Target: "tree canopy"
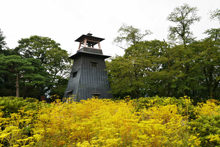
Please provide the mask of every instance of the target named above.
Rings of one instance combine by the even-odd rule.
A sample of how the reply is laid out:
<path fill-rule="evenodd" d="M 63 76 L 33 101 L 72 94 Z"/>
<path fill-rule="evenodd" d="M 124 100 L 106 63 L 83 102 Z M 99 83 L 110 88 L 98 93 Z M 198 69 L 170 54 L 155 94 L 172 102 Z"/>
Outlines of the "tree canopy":
<path fill-rule="evenodd" d="M 15 77 L 16 91 L 16 96 L 19 97 L 20 95 L 20 83 L 21 79 L 23 81 L 24 89 L 25 89 L 25 91 L 28 86 L 32 86 L 34 87 L 37 85 L 43 84 L 45 81 L 45 79 L 43 69 L 39 60 L 32 58 L 24 59 L 17 55 L 13 55 L 7 56 L 1 55 L 0 58 L 0 69 L 1 67 L 0 73 L 7 74 L 5 75 L 10 75 L 10 74 Z M 23 95 L 27 95 L 28 90 L 23 93 L 25 94 Z"/>
<path fill-rule="evenodd" d="M 113 43 L 114 43 L 123 49 L 126 49 L 120 45 L 125 42 L 125 45 L 129 46 L 132 45 L 136 45 L 136 43 L 137 43 L 143 40 L 143 39 L 146 35 L 150 35 L 152 33 L 148 30 L 145 30 L 144 33 L 141 33 L 141 30 L 133 27 L 134 26 L 128 26 L 125 24 L 123 24 L 119 29 L 118 31 L 119 35 L 119 36 L 114 39 Z"/>
<path fill-rule="evenodd" d="M 4 55 L 1 55 L 1 60 L 0 62 L 2 79 L 1 82 L 5 85 L 4 88 L 8 89 L 12 89 L 14 87 L 11 82 L 14 79 L 16 90 L 16 96 L 21 96 L 18 91 L 21 91 L 23 98 L 30 96 L 39 98 L 44 95 L 48 94 L 53 91 L 59 87 L 62 87 L 67 84 L 67 80 L 68 76 L 67 75 L 70 69 L 71 62 L 68 58 L 68 54 L 66 50 L 61 49 L 60 44 L 51 39 L 52 38 L 37 36 L 32 36 L 29 38 L 23 38 L 18 41 L 18 46 L 14 49 L 10 49 L 4 50 Z M 13 95 L 12 93 L 8 93 L 5 95 Z M 11 86 L 5 86 L 10 84 Z"/>
<path fill-rule="evenodd" d="M 220 42 L 219 38 L 220 32 L 219 28 L 214 28 L 205 30 L 206 38 L 197 41 L 190 28 L 194 23 L 199 21 L 201 17 L 197 15 L 198 8 L 192 7 L 185 3 L 183 6 L 177 7 L 168 15 L 167 20 L 172 21 L 174 25 L 169 27 L 168 38 L 168 42 L 157 40 L 146 41 L 142 38 L 148 34 L 140 34 L 140 30 L 131 26 L 127 26 L 123 25 L 119 30 L 119 36 L 115 39 L 116 43 L 122 43 L 124 40 L 129 45 L 125 50 L 125 54 L 122 56 L 117 56 L 111 59 L 113 60 L 107 62 L 107 70 L 109 75 L 109 79 L 113 94 L 117 98 L 122 98 L 129 94 L 133 98 L 158 95 L 161 96 L 167 96 L 180 97 L 186 95 L 191 97 L 196 101 L 203 99 L 211 98 L 220 99 L 220 48 L 219 44 Z M 219 10 L 215 10 L 211 15 L 211 18 L 218 18 L 219 14 Z"/>
<path fill-rule="evenodd" d="M 213 11 L 212 10 L 210 18 L 213 19 L 218 19 L 220 23 L 220 9 L 217 9 Z"/>

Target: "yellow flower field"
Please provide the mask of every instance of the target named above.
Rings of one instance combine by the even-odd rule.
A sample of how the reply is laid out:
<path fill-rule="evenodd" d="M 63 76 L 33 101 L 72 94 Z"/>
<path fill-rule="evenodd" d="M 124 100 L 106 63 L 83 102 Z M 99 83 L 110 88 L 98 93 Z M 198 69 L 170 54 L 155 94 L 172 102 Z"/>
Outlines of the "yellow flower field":
<path fill-rule="evenodd" d="M 0 113 L 0 123 L 1 127 L 0 134 L 0 140 L 1 146 L 26 147 L 36 146 L 55 147 L 76 147 L 126 147 L 144 147 L 148 146 L 157 147 L 163 146 L 167 147 L 198 146 L 202 145 L 199 136 L 188 132 L 189 127 L 187 124 L 189 120 L 190 113 L 194 113 L 198 119 L 201 115 L 219 115 L 218 106 L 215 102 L 208 101 L 207 103 L 203 103 L 193 108 L 193 112 L 188 108 L 192 106 L 190 98 L 185 97 L 181 100 L 183 100 L 183 105 L 171 102 L 171 98 L 164 98 L 165 105 L 158 105 L 154 100 L 149 100 L 145 105 L 150 107 L 143 107 L 137 111 L 138 102 L 134 100 L 119 100 L 115 101 L 107 99 L 97 99 L 93 98 L 79 102 L 61 102 L 57 100 L 56 103 L 48 104 L 42 104 L 41 109 L 24 111 L 24 109 L 19 110 L 19 113 L 12 113 L 9 118 L 4 118 L 2 113 Z M 209 140 L 217 138 L 220 136 L 215 137 L 211 136 Z M 206 112 L 203 111 L 208 108 Z"/>

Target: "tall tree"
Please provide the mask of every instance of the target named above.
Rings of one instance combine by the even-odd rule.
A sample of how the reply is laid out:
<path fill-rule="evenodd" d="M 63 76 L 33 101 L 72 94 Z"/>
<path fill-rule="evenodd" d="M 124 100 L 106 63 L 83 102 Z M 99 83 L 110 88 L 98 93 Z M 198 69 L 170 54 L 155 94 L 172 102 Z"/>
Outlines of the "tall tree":
<path fill-rule="evenodd" d="M 4 56 L 6 55 L 0 55 L 0 73 L 9 74 L 13 74 L 16 80 L 15 79 L 16 91 L 16 97 L 19 97 L 20 95 L 20 82 L 19 84 L 20 79 L 24 79 L 24 81 L 26 84 L 27 85 L 32 85 L 39 84 L 43 83 L 45 78 L 42 74 L 41 69 L 41 65 L 39 61 L 39 60 L 31 58 L 27 59 L 22 59 L 20 56 L 16 55 Z"/>
<path fill-rule="evenodd" d="M 13 76 L 12 78 L 11 74 L 7 74 L 2 72 L 0 74 L 0 90 L 1 88 L 0 96 L 9 95 L 14 95 L 14 85 L 15 85 L 13 80 Z M 0 28 L 0 55 L 9 55 L 13 54 L 12 50 L 8 48 L 7 48 L 6 44 L 7 46 L 5 39 L 6 38 L 3 33 L 3 30 L 2 32 Z M 1 68 L 0 70 L 2 70 Z"/>
<path fill-rule="evenodd" d="M 164 94 L 170 96 L 172 92 L 167 83 L 171 81 L 173 77 L 172 72 L 170 69 L 170 64 L 171 62 L 169 56 L 170 56 L 168 44 L 163 41 L 155 40 L 151 41 L 138 42 L 134 47 L 133 45 L 125 50 L 125 55 L 121 57 L 119 56 L 113 58 L 111 62 L 107 62 L 107 68 L 109 76 L 109 80 L 111 85 L 112 91 L 115 97 L 123 97 L 129 94 L 132 98 L 136 98 L 144 96 L 151 96 L 160 95 Z M 165 71 L 161 71 L 163 66 L 164 70 Z"/>
<path fill-rule="evenodd" d="M 192 61 L 193 56 L 193 52 L 191 48 L 188 45 L 194 41 L 193 33 L 190 30 L 190 26 L 196 22 L 200 20 L 200 18 L 197 14 L 198 9 L 195 7 L 191 7 L 187 4 L 182 5 L 184 6 L 176 7 L 174 10 L 167 18 L 170 21 L 176 23 L 176 26 L 170 26 L 169 29 L 169 38 L 170 40 L 178 43 L 178 45 L 174 45 L 173 50 L 174 48 L 174 54 L 173 52 L 175 62 L 176 70 L 180 70 L 177 76 L 176 83 L 178 83 L 178 90 L 179 92 L 183 92 L 184 95 L 188 95 L 190 94 L 192 90 L 190 84 L 194 79 L 195 78 L 190 76 L 195 74 L 192 73 L 196 70 L 191 66 L 194 65 Z"/>
<path fill-rule="evenodd" d="M 210 29 L 205 32 L 208 36 L 207 38 L 202 41 L 201 47 L 203 50 L 201 53 L 200 57 L 201 59 L 200 65 L 202 69 L 203 70 L 201 70 L 204 75 L 204 84 L 207 89 L 208 97 L 211 98 L 219 98 L 220 94 L 220 51 L 220 29 Z"/>
<path fill-rule="evenodd" d="M 125 48 L 121 46 L 120 47 L 124 49 L 125 49 L 126 55 L 123 57 L 117 57 L 113 59 L 111 63 L 107 62 L 107 67 L 109 71 L 109 78 L 114 96 L 117 97 L 122 97 L 128 95 L 132 96 L 133 98 L 137 98 L 144 94 L 140 91 L 142 91 L 145 89 L 143 87 L 144 83 L 143 81 L 144 71 L 142 71 L 143 67 L 142 66 L 146 64 L 146 59 L 143 60 L 143 58 L 138 58 L 139 56 L 140 51 L 138 51 L 139 47 L 138 43 L 147 35 L 149 35 L 151 32 L 147 30 L 143 33 L 141 33 L 141 30 L 133 27 L 134 26 L 128 26 L 124 24 L 123 24 L 118 31 L 119 35 L 119 36 L 115 38 L 114 43 L 118 45 L 118 46 L 124 43 L 130 48 Z"/>
<path fill-rule="evenodd" d="M 125 24 L 123 24 L 119 29 L 118 32 L 119 34 L 120 35 L 116 37 L 113 42 L 114 43 L 118 46 L 122 48 L 123 49 L 127 49 L 124 47 L 120 45 L 124 43 L 125 43 L 126 47 L 128 47 L 132 45 L 135 46 L 136 44 L 137 43 L 143 40 L 143 39 L 146 35 L 150 35 L 151 33 L 151 31 L 147 30 L 144 31 L 144 33 L 141 33 L 141 30 L 137 28 L 135 28 L 132 26 L 128 26 Z"/>
<path fill-rule="evenodd" d="M 30 58 L 39 59 L 46 72 L 48 73 L 47 80 L 46 84 L 42 87 L 39 87 L 42 96 L 43 95 L 49 92 L 57 85 L 59 85 L 59 81 L 68 77 L 69 70 L 71 65 L 69 60 L 67 51 L 61 49 L 60 44 L 51 39 L 52 38 L 37 36 L 32 36 L 29 38 L 24 38 L 18 41 L 19 45 L 17 46 L 15 50 L 22 56 L 22 58 L 26 59 Z"/>
<path fill-rule="evenodd" d="M 168 20 L 177 24 L 176 26 L 170 26 L 169 29 L 169 39 L 175 41 L 179 40 L 179 43 L 184 45 L 184 48 L 186 48 L 186 45 L 190 43 L 194 38 L 193 39 L 193 34 L 190 30 L 190 26 L 196 22 L 200 20 L 200 17 L 196 15 L 198 10 L 196 7 L 191 7 L 187 4 L 182 5 L 184 6 L 176 7 L 173 12 L 171 12 L 167 18 Z"/>

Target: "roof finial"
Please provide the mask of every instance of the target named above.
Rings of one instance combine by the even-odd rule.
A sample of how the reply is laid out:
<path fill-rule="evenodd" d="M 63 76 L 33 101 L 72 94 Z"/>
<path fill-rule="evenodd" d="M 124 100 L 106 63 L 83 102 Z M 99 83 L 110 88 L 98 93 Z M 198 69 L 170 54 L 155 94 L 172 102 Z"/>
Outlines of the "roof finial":
<path fill-rule="evenodd" d="M 90 32 L 86 35 L 88 36 L 92 36 L 92 34 Z"/>

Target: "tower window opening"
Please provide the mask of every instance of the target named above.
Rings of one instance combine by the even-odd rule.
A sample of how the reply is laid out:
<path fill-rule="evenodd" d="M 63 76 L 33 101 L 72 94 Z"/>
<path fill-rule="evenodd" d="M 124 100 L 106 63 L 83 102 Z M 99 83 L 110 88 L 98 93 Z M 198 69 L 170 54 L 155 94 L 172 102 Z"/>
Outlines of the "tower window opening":
<path fill-rule="evenodd" d="M 93 93 L 92 96 L 96 98 L 99 98 L 100 97 L 100 93 Z"/>
<path fill-rule="evenodd" d="M 91 62 L 92 67 L 97 67 L 97 62 Z"/>
<path fill-rule="evenodd" d="M 68 95 L 68 98 L 70 98 L 72 94 L 72 92 L 70 92 L 66 95 Z"/>
<path fill-rule="evenodd" d="M 69 90 L 64 93 L 67 93 L 66 97 L 67 96 L 66 98 L 70 98 L 72 96 L 73 90 Z"/>
<path fill-rule="evenodd" d="M 73 78 L 77 76 L 77 72 L 73 72 L 72 76 L 73 74 Z"/>

